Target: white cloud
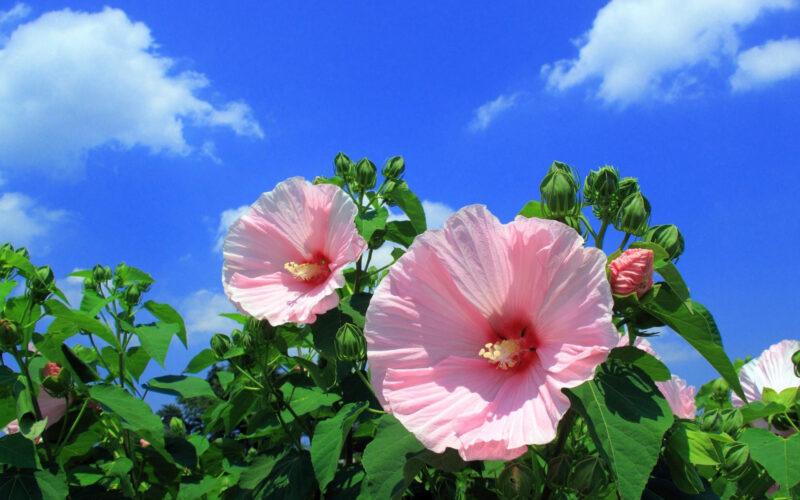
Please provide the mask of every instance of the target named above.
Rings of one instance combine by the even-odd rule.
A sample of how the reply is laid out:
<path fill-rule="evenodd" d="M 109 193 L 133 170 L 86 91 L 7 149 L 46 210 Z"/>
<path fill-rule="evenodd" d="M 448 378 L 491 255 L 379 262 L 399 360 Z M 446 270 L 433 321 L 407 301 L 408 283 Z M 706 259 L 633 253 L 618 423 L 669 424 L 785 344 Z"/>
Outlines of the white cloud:
<path fill-rule="evenodd" d="M 206 140 L 208 141 L 204 141 L 201 147 L 201 153 L 212 161 L 216 164 L 220 165 L 224 162 L 217 156 L 216 151 L 216 146 L 214 142 Z"/>
<path fill-rule="evenodd" d="M 220 214 L 220 217 L 215 238 L 214 252 L 219 252 L 222 250 L 225 236 L 230 226 L 240 217 L 247 213 L 250 207 L 249 205 L 244 205 L 237 208 L 227 209 Z"/>
<path fill-rule="evenodd" d="M 182 301 L 180 307 L 180 311 L 187 328 L 187 339 L 189 343 L 194 344 L 205 342 L 215 333 L 228 333 L 238 324 L 230 319 L 218 315 L 221 313 L 237 312 L 232 304 L 225 295 L 207 290 L 198 290 Z"/>
<path fill-rule="evenodd" d="M 605 102 L 623 105 L 648 97 L 667 99 L 683 94 L 696 80 L 690 71 L 702 65 L 716 66 L 723 60 L 730 60 L 735 56 L 739 45 L 738 32 L 767 11 L 792 8 L 795 4 L 794 0 L 704 0 L 686 1 L 664 0 L 613 0 L 598 11 L 591 28 L 576 43 L 580 51 L 576 59 L 558 61 L 554 64 L 541 67 L 551 89 L 564 90 L 593 79 L 601 79 L 597 96 Z"/>
<path fill-rule="evenodd" d="M 800 76 L 800 39 L 771 40 L 760 46 L 754 47 L 740 53 L 737 59 L 737 70 L 730 80 L 732 88 L 736 91 L 746 90 L 757 87 L 762 87 L 783 79 Z"/>
<path fill-rule="evenodd" d="M 71 276 L 68 276 L 56 282 L 58 286 L 67 298 L 71 306 L 76 309 L 79 307 L 83 297 L 83 278 Z M 73 270 L 74 272 L 77 268 Z"/>
<path fill-rule="evenodd" d="M 30 7 L 25 4 L 21 3 L 17 3 L 13 8 L 7 11 L 0 11 L 0 26 L 17 21 L 23 19 L 29 15 L 31 11 Z"/>
<path fill-rule="evenodd" d="M 447 218 L 454 213 L 454 209 L 443 203 L 423 199 L 422 203 L 426 216 L 426 221 L 428 229 L 437 229 L 443 227 Z M 392 262 L 391 250 L 400 246 L 391 242 L 387 242 L 374 252 L 370 264 L 380 268 Z M 407 220 L 407 216 L 402 213 L 392 213 L 387 220 Z"/>
<path fill-rule="evenodd" d="M 701 359 L 700 354 L 690 345 L 676 334 L 670 330 L 665 328 L 662 334 L 647 338 L 663 362 L 668 365 L 692 361 L 696 361 Z"/>
<path fill-rule="evenodd" d="M 474 133 L 485 130 L 489 125 L 493 121 L 501 114 L 510 109 L 517 104 L 520 93 L 516 93 L 509 95 L 502 94 L 495 99 L 482 105 L 475 109 L 473 118 L 469 125 L 469 130 Z"/>
<path fill-rule="evenodd" d="M 210 86 L 204 74 L 188 71 L 176 73 L 174 61 L 157 53 L 157 47 L 147 26 L 140 22 L 132 22 L 122 10 L 106 8 L 101 13 L 87 13 L 65 10 L 48 13 L 15 29 L 0 49 L 0 164 L 7 168 L 38 167 L 56 175 L 65 175 L 81 170 L 88 150 L 102 145 L 125 150 L 141 145 L 154 153 L 163 152 L 185 156 L 195 150 L 184 138 L 185 126 L 226 127 L 241 135 L 264 137 L 247 104 L 232 102 L 215 105 L 198 97 L 198 92 Z"/>
<path fill-rule="evenodd" d="M 52 210 L 41 206 L 33 199 L 23 194 L 6 192 L 0 198 L 0 242 L 11 242 L 15 247 L 24 246 L 29 246 L 34 242 L 48 235 L 56 225 L 63 222 L 69 214 L 63 210 Z"/>

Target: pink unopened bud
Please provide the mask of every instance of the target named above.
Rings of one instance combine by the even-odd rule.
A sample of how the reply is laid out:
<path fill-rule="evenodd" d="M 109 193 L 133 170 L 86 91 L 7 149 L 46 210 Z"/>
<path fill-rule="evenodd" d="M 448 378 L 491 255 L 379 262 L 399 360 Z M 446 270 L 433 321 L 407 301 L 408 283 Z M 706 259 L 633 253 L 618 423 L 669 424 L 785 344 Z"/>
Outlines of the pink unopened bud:
<path fill-rule="evenodd" d="M 634 248 L 625 251 L 609 265 L 611 291 L 616 295 L 627 295 L 636 292 L 638 298 L 646 293 L 653 285 L 654 256 L 653 250 Z"/>
<path fill-rule="evenodd" d="M 42 375 L 44 378 L 49 377 L 58 377 L 61 370 L 61 367 L 57 364 L 53 362 L 47 362 L 42 372 Z"/>
<path fill-rule="evenodd" d="M 139 443 L 142 447 L 146 447 L 150 446 L 150 443 L 147 441 L 143 439 L 141 439 L 140 438 Z"/>

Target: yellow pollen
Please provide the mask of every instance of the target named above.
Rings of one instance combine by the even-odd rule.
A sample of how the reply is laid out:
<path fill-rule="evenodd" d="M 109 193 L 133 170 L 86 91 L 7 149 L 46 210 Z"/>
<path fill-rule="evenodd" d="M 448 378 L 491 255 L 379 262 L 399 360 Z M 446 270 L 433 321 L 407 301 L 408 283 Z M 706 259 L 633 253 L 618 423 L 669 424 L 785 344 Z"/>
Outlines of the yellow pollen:
<path fill-rule="evenodd" d="M 516 366 L 519 361 L 521 350 L 520 341 L 515 339 L 509 339 L 494 343 L 488 343 L 479 351 L 479 355 L 485 358 L 492 363 L 496 363 L 498 368 L 505 370 Z"/>
<path fill-rule="evenodd" d="M 329 271 L 327 267 L 322 264 L 308 263 L 298 264 L 294 262 L 289 262 L 284 265 L 284 268 L 292 274 L 296 278 L 305 281 L 310 281 Z"/>

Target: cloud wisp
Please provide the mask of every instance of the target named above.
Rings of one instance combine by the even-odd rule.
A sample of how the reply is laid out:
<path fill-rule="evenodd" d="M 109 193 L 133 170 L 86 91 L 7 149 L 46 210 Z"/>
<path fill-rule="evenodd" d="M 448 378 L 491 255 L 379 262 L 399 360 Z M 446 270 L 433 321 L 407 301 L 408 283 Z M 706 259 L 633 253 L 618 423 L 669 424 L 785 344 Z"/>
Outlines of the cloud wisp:
<path fill-rule="evenodd" d="M 53 230 L 67 219 L 69 215 L 68 211 L 50 209 L 42 206 L 32 198 L 21 193 L 7 192 L 0 196 L 0 243 L 11 242 L 15 247 L 28 246 L 42 242 L 45 238 L 51 236 Z"/>
<path fill-rule="evenodd" d="M 183 300 L 180 304 L 180 312 L 186 323 L 188 343 L 197 345 L 208 341 L 214 333 L 228 333 L 238 324 L 230 319 L 218 315 L 222 313 L 237 312 L 227 297 L 223 294 L 203 289 L 194 292 Z"/>
<path fill-rule="evenodd" d="M 486 130 L 490 124 L 502 114 L 511 109 L 518 104 L 519 98 L 521 94 L 518 92 L 511 94 L 502 94 L 495 99 L 484 104 L 475 109 L 472 119 L 468 126 L 469 130 L 474 133 L 480 132 Z"/>
<path fill-rule="evenodd" d="M 733 91 L 743 91 L 767 86 L 781 80 L 792 78 L 800 76 L 800 39 L 793 39 L 773 40 L 759 46 L 754 47 L 740 53 L 737 59 L 737 69 L 730 81 Z"/>
<path fill-rule="evenodd" d="M 160 54 L 148 27 L 144 23 L 131 21 L 122 10 L 106 8 L 98 13 L 75 12 L 69 9 L 46 13 L 34 20 L 16 27 L 0 47 L 0 166 L 10 171 L 35 168 L 55 176 L 72 176 L 82 171 L 87 153 L 94 148 L 105 146 L 123 150 L 141 146 L 155 153 L 165 153 L 182 156 L 192 153 L 196 147 L 186 142 L 185 127 L 227 128 L 240 135 L 261 138 L 264 134 L 247 104 L 237 101 L 214 104 L 198 96 L 211 85 L 205 75 L 190 71 L 176 72 L 174 60 Z M 17 19 L 25 12 L 19 5 L 2 16 Z"/>

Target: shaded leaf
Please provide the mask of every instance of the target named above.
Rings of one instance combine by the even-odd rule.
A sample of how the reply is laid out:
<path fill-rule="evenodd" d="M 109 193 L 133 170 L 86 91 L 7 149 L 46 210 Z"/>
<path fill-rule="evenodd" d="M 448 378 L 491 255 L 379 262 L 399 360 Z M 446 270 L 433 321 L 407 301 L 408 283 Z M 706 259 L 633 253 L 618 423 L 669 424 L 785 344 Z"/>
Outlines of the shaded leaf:
<path fill-rule="evenodd" d="M 376 436 L 366 447 L 362 459 L 362 464 L 366 473 L 366 479 L 361 492 L 368 498 L 379 498 L 386 499 L 394 497 L 402 493 L 410 480 L 404 473 L 405 465 L 426 448 L 392 415 L 383 415 L 380 419 Z M 420 459 L 415 461 L 421 463 Z"/>
<path fill-rule="evenodd" d="M 786 439 L 765 429 L 755 428 L 747 428 L 738 440 L 749 445 L 752 459 L 762 465 L 773 479 L 786 489 L 790 489 L 800 482 L 800 434 L 795 434 Z"/>
<path fill-rule="evenodd" d="M 387 209 L 384 207 L 379 208 L 381 209 L 367 211 L 366 213 L 360 214 L 355 217 L 355 224 L 358 231 L 365 241 L 369 241 L 373 234 L 377 231 L 385 228 L 387 219 L 389 214 Z"/>
<path fill-rule="evenodd" d="M 386 229 L 385 240 L 399 244 L 405 247 L 409 247 L 418 233 L 416 232 L 415 228 L 409 220 L 402 220 L 398 221 L 389 221 L 386 225 Z"/>
<path fill-rule="evenodd" d="M 143 349 L 155 360 L 163 367 L 167 352 L 173 335 L 178 332 L 180 325 L 173 323 L 157 322 L 157 323 L 146 325 L 141 325 L 135 328 L 135 332 Z"/>
<path fill-rule="evenodd" d="M 417 234 L 421 234 L 427 229 L 425 213 L 422 205 L 419 199 L 408 187 L 406 181 L 399 181 L 391 192 L 391 198 L 406 214 L 409 218 L 410 222 Z"/>
<path fill-rule="evenodd" d="M 0 438 L 0 463 L 6 464 L 22 468 L 36 468 L 38 464 L 37 457 L 33 442 L 19 433 L 8 434 Z"/>
<path fill-rule="evenodd" d="M 151 391 L 179 396 L 186 398 L 200 397 L 217 398 L 210 385 L 207 381 L 199 377 L 178 375 L 168 375 L 150 379 L 146 386 Z"/>
<path fill-rule="evenodd" d="M 655 381 L 665 381 L 670 379 L 671 375 L 669 369 L 658 359 L 644 351 L 634 346 L 624 346 L 612 349 L 609 355 L 609 359 L 618 359 L 627 363 L 633 364 L 643 371 Z"/>
<path fill-rule="evenodd" d="M 320 489 L 324 492 L 326 487 L 335 475 L 344 440 L 358 417 L 367 407 L 367 402 L 359 402 L 345 405 L 337 412 L 336 416 L 318 423 L 315 429 L 311 443 L 311 460 Z"/>

